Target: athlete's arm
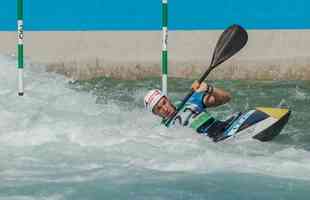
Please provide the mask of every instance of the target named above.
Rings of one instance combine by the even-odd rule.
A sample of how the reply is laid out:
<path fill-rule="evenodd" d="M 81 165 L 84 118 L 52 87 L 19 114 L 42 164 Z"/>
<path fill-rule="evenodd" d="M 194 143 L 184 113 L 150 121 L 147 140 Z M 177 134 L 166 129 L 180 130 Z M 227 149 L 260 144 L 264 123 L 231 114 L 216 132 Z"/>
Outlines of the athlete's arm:
<path fill-rule="evenodd" d="M 203 100 L 206 107 L 214 107 L 227 103 L 231 98 L 231 94 L 228 92 L 223 90 L 209 85 L 209 87 L 207 84 L 203 82 L 200 85 L 196 80 L 192 85 L 192 89 L 197 92 L 206 92 L 206 95 L 205 95 Z"/>

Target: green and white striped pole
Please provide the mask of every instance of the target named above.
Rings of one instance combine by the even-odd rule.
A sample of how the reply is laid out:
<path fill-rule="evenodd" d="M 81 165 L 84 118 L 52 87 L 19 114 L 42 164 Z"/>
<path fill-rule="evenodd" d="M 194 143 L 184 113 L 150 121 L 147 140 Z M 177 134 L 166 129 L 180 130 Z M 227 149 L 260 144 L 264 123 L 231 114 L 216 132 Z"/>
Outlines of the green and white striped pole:
<path fill-rule="evenodd" d="M 168 0 L 162 0 L 162 89 L 163 93 L 167 95 L 167 91 L 168 67 L 168 48 L 167 50 L 168 44 Z"/>
<path fill-rule="evenodd" d="M 24 55 L 23 48 L 23 34 L 24 30 L 23 25 L 23 0 L 17 0 L 17 23 L 18 41 L 18 47 L 17 45 L 18 53 L 18 62 L 17 66 L 18 70 L 18 94 L 19 96 L 23 96 L 24 92 L 23 81 L 23 74 L 24 62 L 24 58 L 23 53 Z"/>

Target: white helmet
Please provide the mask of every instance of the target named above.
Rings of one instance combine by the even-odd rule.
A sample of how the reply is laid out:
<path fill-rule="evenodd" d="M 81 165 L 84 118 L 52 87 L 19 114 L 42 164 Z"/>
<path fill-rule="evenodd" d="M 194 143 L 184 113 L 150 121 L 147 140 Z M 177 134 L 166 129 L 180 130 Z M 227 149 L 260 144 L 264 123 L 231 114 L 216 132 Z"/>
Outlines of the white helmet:
<path fill-rule="evenodd" d="M 159 101 L 161 98 L 165 96 L 160 90 L 156 89 L 152 90 L 150 90 L 146 95 L 144 99 L 144 102 L 145 108 L 152 112 L 154 107 Z"/>

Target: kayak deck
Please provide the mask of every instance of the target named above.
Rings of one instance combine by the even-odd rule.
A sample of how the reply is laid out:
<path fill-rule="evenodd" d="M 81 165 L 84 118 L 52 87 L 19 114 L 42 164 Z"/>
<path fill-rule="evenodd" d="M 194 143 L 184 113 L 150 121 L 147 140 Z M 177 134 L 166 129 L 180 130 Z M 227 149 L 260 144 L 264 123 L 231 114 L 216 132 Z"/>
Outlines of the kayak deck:
<path fill-rule="evenodd" d="M 223 141 L 229 140 L 240 137 L 253 138 L 263 142 L 272 140 L 280 133 L 283 128 L 287 123 L 291 113 L 290 109 L 280 108 L 259 107 L 254 110 L 247 111 L 234 120 L 234 122 L 228 127 L 223 136 L 218 142 Z"/>

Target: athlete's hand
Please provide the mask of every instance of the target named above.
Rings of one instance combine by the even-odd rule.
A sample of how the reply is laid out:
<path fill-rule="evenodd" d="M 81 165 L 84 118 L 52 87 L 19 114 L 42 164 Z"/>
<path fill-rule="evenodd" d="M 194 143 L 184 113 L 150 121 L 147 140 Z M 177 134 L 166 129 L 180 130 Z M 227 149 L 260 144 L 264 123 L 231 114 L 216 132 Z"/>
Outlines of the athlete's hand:
<path fill-rule="evenodd" d="M 203 92 L 207 90 L 208 86 L 205 82 L 202 82 L 200 85 L 199 82 L 196 80 L 192 85 L 192 89 L 196 92 Z"/>

